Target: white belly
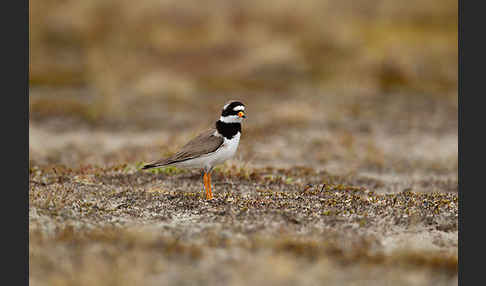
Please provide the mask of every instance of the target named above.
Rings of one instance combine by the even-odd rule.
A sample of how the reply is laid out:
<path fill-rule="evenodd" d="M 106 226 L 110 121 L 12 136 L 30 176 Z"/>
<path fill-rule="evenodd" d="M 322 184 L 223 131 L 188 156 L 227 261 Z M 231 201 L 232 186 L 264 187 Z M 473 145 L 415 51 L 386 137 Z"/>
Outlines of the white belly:
<path fill-rule="evenodd" d="M 202 168 L 209 169 L 216 165 L 220 164 L 232 157 L 235 153 L 238 147 L 241 133 L 237 133 L 231 140 L 224 138 L 224 141 L 221 147 L 216 150 L 216 151 L 206 155 L 193 159 L 181 162 L 174 165 L 184 167 L 191 168 Z"/>

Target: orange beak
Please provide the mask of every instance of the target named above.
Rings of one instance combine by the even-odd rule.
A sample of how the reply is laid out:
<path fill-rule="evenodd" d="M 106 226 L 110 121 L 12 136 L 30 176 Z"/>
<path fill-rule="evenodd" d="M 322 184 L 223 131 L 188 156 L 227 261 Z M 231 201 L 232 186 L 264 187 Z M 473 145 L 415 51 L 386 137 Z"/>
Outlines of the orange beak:
<path fill-rule="evenodd" d="M 241 112 L 238 112 L 238 117 L 242 118 L 246 118 L 246 116 L 244 112 L 243 111 L 239 111 Z"/>

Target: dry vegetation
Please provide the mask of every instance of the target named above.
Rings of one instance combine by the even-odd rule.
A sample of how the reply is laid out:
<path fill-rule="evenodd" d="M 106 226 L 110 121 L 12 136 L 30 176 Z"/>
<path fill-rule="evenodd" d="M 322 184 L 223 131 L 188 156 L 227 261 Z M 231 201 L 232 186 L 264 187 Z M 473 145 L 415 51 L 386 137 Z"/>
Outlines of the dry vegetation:
<path fill-rule="evenodd" d="M 457 1 L 281 1 L 210 1 L 203 5 L 198 1 L 166 1 L 90 0 L 82 1 L 30 1 L 30 118 L 29 257 L 30 285 L 457 285 L 458 200 L 457 115 Z M 214 171 L 215 200 L 202 200 L 202 181 L 198 172 L 170 168 L 149 172 L 139 170 L 141 163 L 169 154 L 217 119 L 221 105 L 235 97 L 247 104 L 247 116 L 237 157 Z"/>
<path fill-rule="evenodd" d="M 420 193 L 407 191 L 391 194 L 380 194 L 372 190 L 377 182 L 361 177 L 340 177 L 302 167 L 289 169 L 253 169 L 226 167 L 215 171 L 215 199 L 208 202 L 202 198 L 200 179 L 198 173 L 178 172 L 143 173 L 127 165 L 108 168 L 86 167 L 73 170 L 56 167 L 32 168 L 30 183 L 30 257 L 32 282 L 65 285 L 99 285 L 170 284 L 237 285 L 264 281 L 273 285 L 314 284 L 332 280 L 334 284 L 352 284 L 365 279 L 376 285 L 408 285 L 453 284 L 457 274 L 457 193 Z M 357 185 L 347 185 L 339 182 L 351 182 Z M 323 182 L 318 185 L 304 182 Z"/>

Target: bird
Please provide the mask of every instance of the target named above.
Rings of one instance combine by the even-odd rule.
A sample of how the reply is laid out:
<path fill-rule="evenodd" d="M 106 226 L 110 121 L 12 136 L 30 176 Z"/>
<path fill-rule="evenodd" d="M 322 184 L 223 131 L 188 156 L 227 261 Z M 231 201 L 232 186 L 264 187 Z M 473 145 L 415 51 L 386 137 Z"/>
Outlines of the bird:
<path fill-rule="evenodd" d="M 173 155 L 150 163 L 143 166 L 143 170 L 168 166 L 173 166 L 192 169 L 197 168 L 201 170 L 206 198 L 207 201 L 213 198 L 211 186 L 211 173 L 214 167 L 233 157 L 237 150 L 242 132 L 241 127 L 243 120 L 247 118 L 245 111 L 245 105 L 239 101 L 235 100 L 231 100 L 224 105 L 219 118 L 216 122 L 214 126 L 201 133 L 183 146 Z"/>

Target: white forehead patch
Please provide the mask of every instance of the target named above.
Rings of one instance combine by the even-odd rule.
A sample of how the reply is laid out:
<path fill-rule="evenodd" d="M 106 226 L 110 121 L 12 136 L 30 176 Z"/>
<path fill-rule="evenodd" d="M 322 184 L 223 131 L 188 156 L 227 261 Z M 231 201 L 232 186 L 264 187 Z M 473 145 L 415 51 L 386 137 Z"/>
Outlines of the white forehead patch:
<path fill-rule="evenodd" d="M 235 111 L 240 111 L 245 109 L 245 107 L 240 105 L 241 106 L 237 106 L 232 109 Z"/>

